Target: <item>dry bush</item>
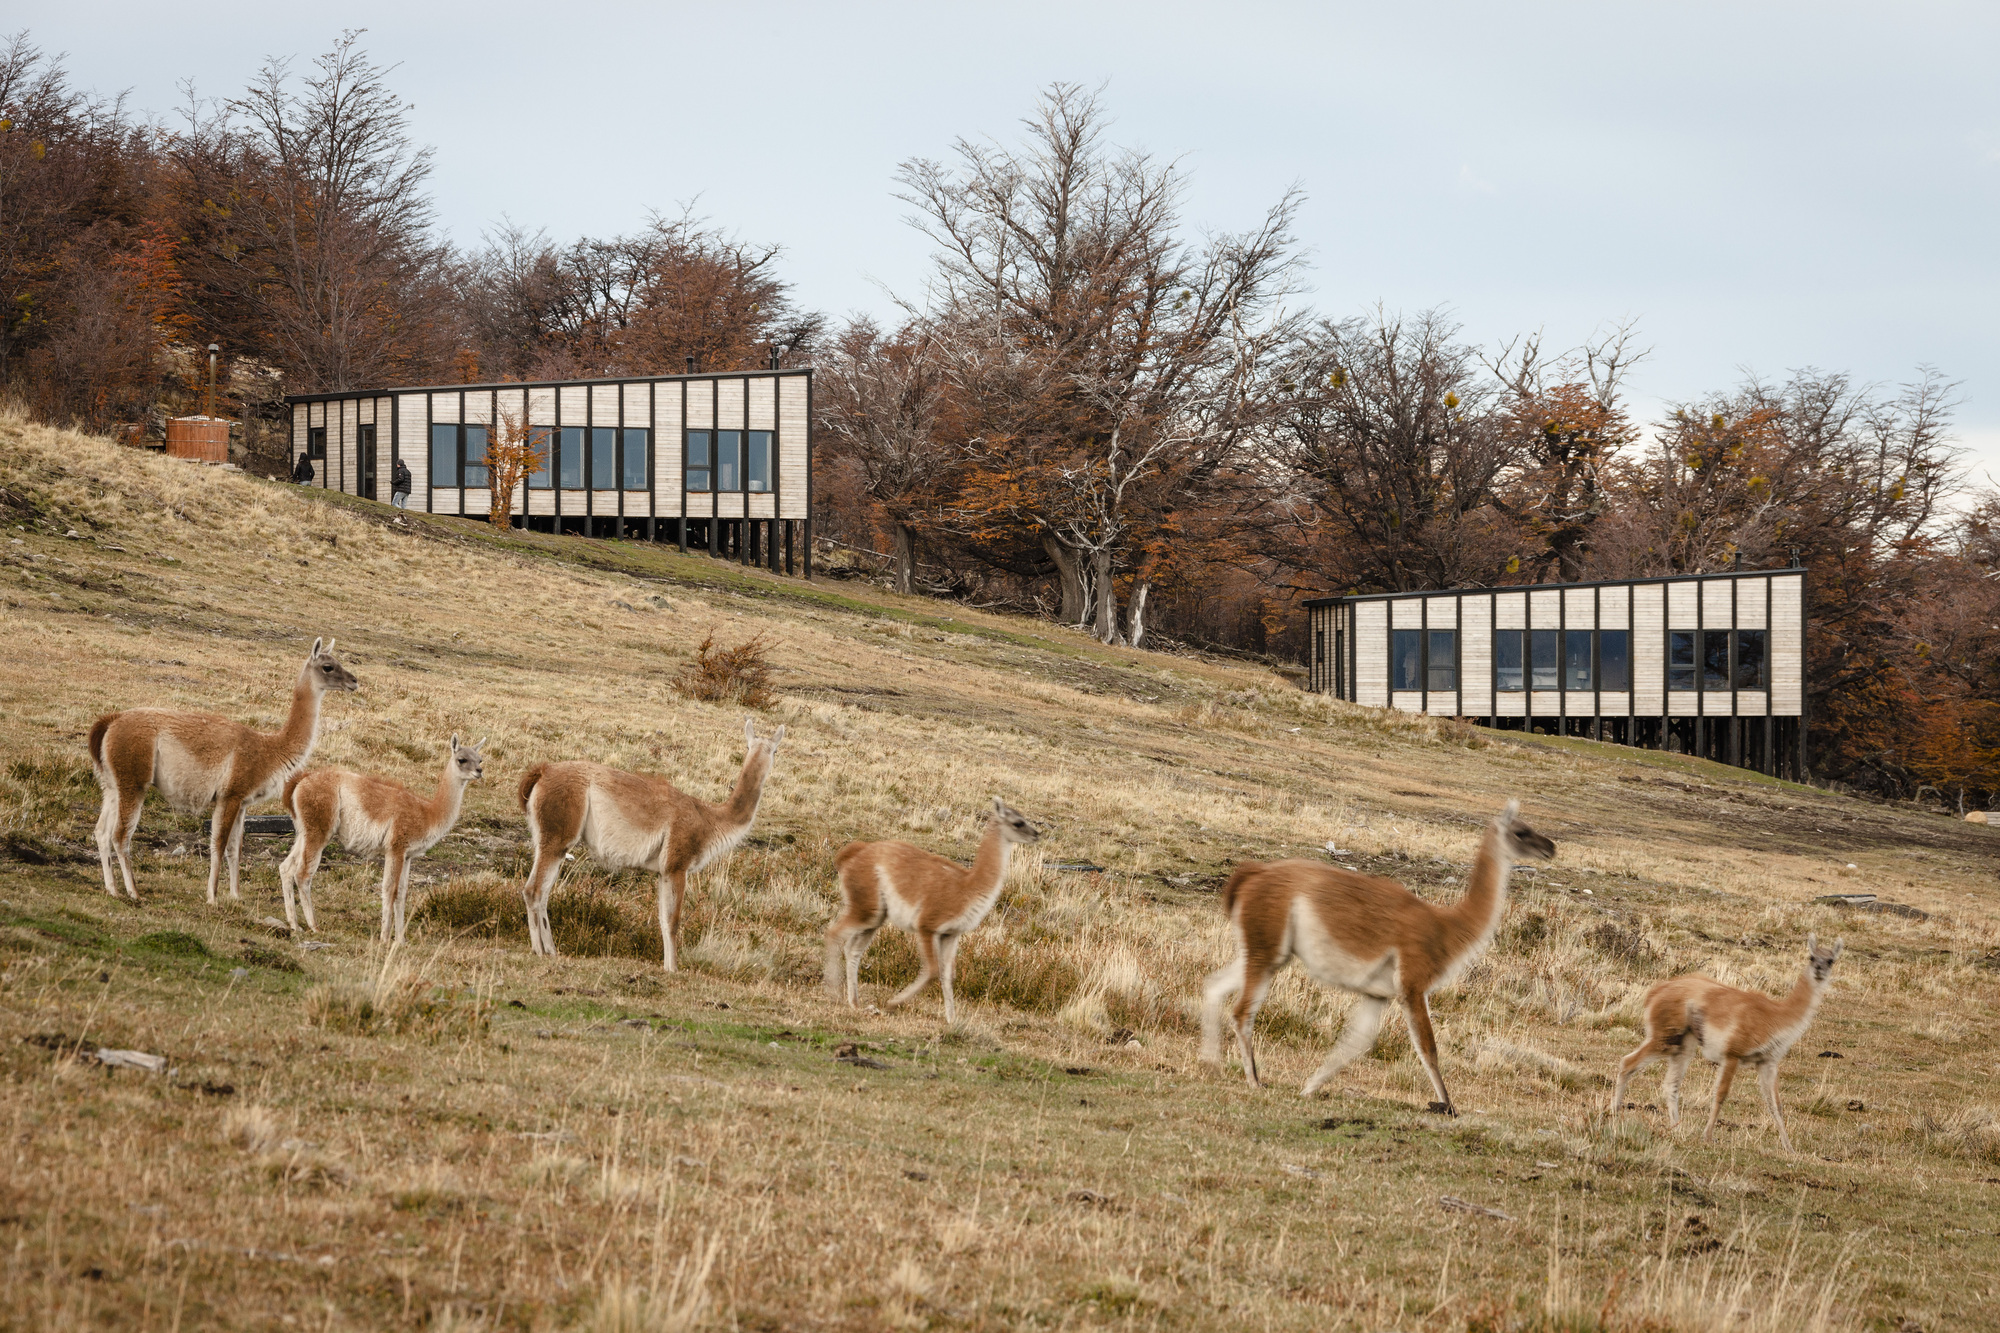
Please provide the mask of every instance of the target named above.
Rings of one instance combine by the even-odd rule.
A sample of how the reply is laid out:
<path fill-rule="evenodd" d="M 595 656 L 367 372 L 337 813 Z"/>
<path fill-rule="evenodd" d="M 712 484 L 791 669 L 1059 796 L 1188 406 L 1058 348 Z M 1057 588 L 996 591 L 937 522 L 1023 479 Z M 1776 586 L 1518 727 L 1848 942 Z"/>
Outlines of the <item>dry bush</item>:
<path fill-rule="evenodd" d="M 664 1287 L 656 1281 L 649 1289 L 613 1280 L 603 1283 L 594 1305 L 579 1327 L 591 1333 L 683 1333 L 700 1325 L 711 1304 L 708 1285 L 719 1247 L 719 1239 L 712 1239 L 697 1253 L 684 1254 Z"/>
<path fill-rule="evenodd" d="M 717 648 L 713 631 L 698 646 L 695 660 L 687 665 L 675 683 L 675 688 L 685 697 L 703 702 L 733 704 L 762 709 L 774 705 L 776 697 L 770 688 L 770 666 L 767 656 L 769 646 L 762 634 L 731 648 Z"/>
<path fill-rule="evenodd" d="M 11 760 L 0 773 L 0 848 L 17 859 L 43 865 L 64 855 L 51 841 L 73 830 L 79 807 L 94 803 L 100 792 L 82 753 L 45 749 Z"/>
<path fill-rule="evenodd" d="M 549 904 L 550 923 L 559 951 L 566 956 L 661 958 L 663 946 L 648 884 L 646 898 L 626 901 L 608 881 L 595 876 L 576 876 L 552 891 Z M 487 876 L 456 879 L 431 892 L 413 915 L 413 923 L 437 931 L 516 941 L 524 945 L 528 940 L 524 900 L 517 885 Z"/>
<path fill-rule="evenodd" d="M 303 997 L 307 1022 L 324 1029 L 365 1036 L 412 1035 L 429 1042 L 480 1037 L 489 1030 L 493 1003 L 487 997 L 433 983 L 418 975 L 391 975 L 386 967 L 383 975 L 366 985 L 327 984 L 314 987 Z"/>
<path fill-rule="evenodd" d="M 275 1147 L 279 1140 L 279 1128 L 277 1120 L 267 1108 L 253 1103 L 230 1107 L 223 1116 L 222 1129 L 225 1141 L 247 1152 L 262 1154 Z"/>

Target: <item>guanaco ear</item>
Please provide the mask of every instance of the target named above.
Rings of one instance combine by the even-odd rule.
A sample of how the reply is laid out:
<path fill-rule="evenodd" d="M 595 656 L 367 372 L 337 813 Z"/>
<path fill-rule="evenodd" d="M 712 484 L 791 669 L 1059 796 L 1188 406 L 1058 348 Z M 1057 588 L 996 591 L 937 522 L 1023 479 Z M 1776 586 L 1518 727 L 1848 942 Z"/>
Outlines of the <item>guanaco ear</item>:
<path fill-rule="evenodd" d="M 309 653 L 308 658 L 309 661 L 315 658 L 321 653 L 323 641 L 322 637 L 316 637 L 312 648 Z"/>
<path fill-rule="evenodd" d="M 771 739 L 773 747 L 781 743 L 785 735 L 786 729 L 784 725 L 780 725 Z"/>
<path fill-rule="evenodd" d="M 1816 942 L 1816 932 L 1809 932 L 1808 939 L 1808 949 L 1809 955 L 1816 956 L 1818 952 Z"/>
<path fill-rule="evenodd" d="M 483 737 L 471 747 L 475 751 L 481 751 L 488 738 Z"/>
<path fill-rule="evenodd" d="M 1503 808 L 1499 818 L 1502 823 L 1510 825 L 1518 819 L 1520 808 L 1519 799 L 1510 799 Z"/>
<path fill-rule="evenodd" d="M 455 754 L 461 747 L 459 734 L 454 732 L 450 739 L 450 751 Z"/>
<path fill-rule="evenodd" d="M 1844 938 L 1837 939 L 1829 960 L 1830 962 L 1837 959 L 1843 951 L 1844 947 Z"/>
<path fill-rule="evenodd" d="M 999 797 L 995 796 L 992 800 L 993 813 L 1004 817 L 1007 812 L 1007 807 Z"/>
<path fill-rule="evenodd" d="M 746 745 L 753 744 L 755 740 L 754 727 L 754 719 L 746 717 L 745 728 Z"/>

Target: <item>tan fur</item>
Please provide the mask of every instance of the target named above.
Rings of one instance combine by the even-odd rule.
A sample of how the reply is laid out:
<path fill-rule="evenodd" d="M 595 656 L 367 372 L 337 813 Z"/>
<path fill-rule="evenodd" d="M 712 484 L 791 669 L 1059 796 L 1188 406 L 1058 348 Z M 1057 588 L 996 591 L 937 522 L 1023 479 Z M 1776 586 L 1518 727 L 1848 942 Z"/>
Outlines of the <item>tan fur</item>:
<path fill-rule="evenodd" d="M 586 761 L 535 764 L 521 780 L 520 795 L 534 849 L 534 863 L 523 889 L 533 950 L 542 954 L 556 954 L 547 909 L 549 895 L 566 852 L 580 840 L 605 870 L 646 869 L 656 873 L 665 970 L 676 969 L 677 928 L 688 875 L 726 855 L 748 834 L 756 815 L 762 789 L 785 731 L 781 725 L 773 737 L 757 739 L 752 721 L 745 720 L 745 763 L 730 798 L 717 806 L 684 794 L 663 777 L 625 771 Z"/>
<path fill-rule="evenodd" d="M 1652 986 L 1643 999 L 1647 1039 L 1622 1060 L 1611 1103 L 1614 1117 L 1622 1112 L 1630 1079 L 1655 1059 L 1668 1061 L 1664 1084 L 1670 1126 L 1680 1121 L 1680 1086 L 1695 1052 L 1720 1067 L 1703 1139 L 1708 1140 L 1741 1062 L 1758 1067 L 1760 1093 L 1785 1151 L 1793 1150 L 1775 1091 L 1778 1069 L 1785 1055 L 1810 1026 L 1845 941 L 1837 941 L 1830 951 L 1822 951 L 1809 934 L 1807 964 L 1791 991 L 1781 999 L 1725 985 L 1702 975 L 1679 977 Z"/>
<path fill-rule="evenodd" d="M 999 897 L 1012 845 L 1037 842 L 1040 834 L 1026 818 L 996 798 L 981 842 L 970 869 L 901 841 L 848 842 L 835 855 L 844 908 L 827 927 L 824 978 L 828 991 L 837 995 L 842 992 L 842 961 L 844 957 L 845 995 L 851 1008 L 858 1003 L 858 969 L 875 933 L 887 922 L 911 933 L 921 958 L 919 976 L 888 1002 L 892 1008 L 906 1003 L 923 990 L 934 975 L 940 978 L 946 1023 L 956 1022 L 953 977 L 958 941 L 981 923 Z"/>
<path fill-rule="evenodd" d="M 115 853 L 127 895 L 137 901 L 130 863 L 130 846 L 148 788 L 156 788 L 174 808 L 197 813 L 213 807 L 207 900 L 215 903 L 220 866 L 227 859 L 230 898 L 239 899 L 239 854 L 244 813 L 249 805 L 278 796 L 287 778 L 304 766 L 315 743 L 322 697 L 328 689 L 354 691 L 359 681 L 333 658 L 333 643 L 316 640 L 296 682 L 287 722 L 281 731 L 268 735 L 216 715 L 144 708 L 104 715 L 93 725 L 88 740 L 92 766 L 104 798 L 95 832 L 106 891 L 117 897 L 111 864 Z"/>
<path fill-rule="evenodd" d="M 466 784 L 483 776 L 482 740 L 467 748 L 453 734 L 440 783 L 430 798 L 420 797 L 401 783 L 340 769 L 318 769 L 292 778 L 285 786 L 283 803 L 294 824 L 295 842 L 279 868 L 287 922 L 296 931 L 295 891 L 309 929 L 317 929 L 311 890 L 324 848 L 336 838 L 348 851 L 383 855 L 381 939 L 402 942 L 405 936 L 408 883 L 413 861 L 447 835 L 460 815 Z"/>
<path fill-rule="evenodd" d="M 1402 1003 L 1414 1045 L 1436 1093 L 1436 1109 L 1456 1114 L 1439 1070 L 1426 996 L 1453 979 L 1488 946 L 1505 908 L 1507 879 L 1514 861 L 1552 859 L 1555 845 L 1517 820 L 1518 803 L 1511 802 L 1487 830 L 1462 899 L 1448 908 L 1431 907 L 1395 881 L 1361 875 L 1321 863 L 1299 860 L 1239 865 L 1221 894 L 1237 943 L 1237 958 L 1208 978 L 1204 986 L 1202 1059 L 1220 1065 L 1222 1006 L 1235 994 L 1234 1026 L 1247 1081 L 1259 1087 L 1251 1034 L 1255 1015 L 1279 972 L 1295 958 L 1319 984 L 1353 991 L 1360 996 L 1332 1053 L 1302 1089 L 1308 1097 L 1372 1045 L 1390 1002 Z"/>

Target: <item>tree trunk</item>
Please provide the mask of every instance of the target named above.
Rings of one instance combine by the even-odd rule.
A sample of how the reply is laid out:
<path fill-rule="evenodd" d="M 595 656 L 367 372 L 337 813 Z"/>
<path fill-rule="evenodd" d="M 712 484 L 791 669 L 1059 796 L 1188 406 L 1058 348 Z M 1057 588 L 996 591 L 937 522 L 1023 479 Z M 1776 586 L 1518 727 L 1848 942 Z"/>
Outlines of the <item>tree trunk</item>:
<path fill-rule="evenodd" d="M 1106 644 L 1122 644 L 1124 640 L 1118 629 L 1118 611 L 1112 567 L 1112 553 L 1108 549 L 1100 548 L 1092 552 L 1092 566 L 1096 588 L 1096 610 L 1094 636 Z"/>
<path fill-rule="evenodd" d="M 1150 590 L 1150 583 L 1142 579 L 1136 582 L 1129 597 L 1126 611 L 1127 641 L 1133 648 L 1141 647 L 1145 632 L 1144 613 Z"/>
<path fill-rule="evenodd" d="M 915 529 L 905 523 L 893 522 L 894 555 L 894 575 L 895 591 L 908 595 L 913 592 L 917 550 L 917 535 Z"/>
<path fill-rule="evenodd" d="M 1064 624 L 1081 625 L 1088 609 L 1079 557 L 1060 543 L 1053 535 L 1044 534 L 1043 539 L 1044 549 L 1055 566 L 1058 574 L 1061 598 L 1061 619 Z"/>

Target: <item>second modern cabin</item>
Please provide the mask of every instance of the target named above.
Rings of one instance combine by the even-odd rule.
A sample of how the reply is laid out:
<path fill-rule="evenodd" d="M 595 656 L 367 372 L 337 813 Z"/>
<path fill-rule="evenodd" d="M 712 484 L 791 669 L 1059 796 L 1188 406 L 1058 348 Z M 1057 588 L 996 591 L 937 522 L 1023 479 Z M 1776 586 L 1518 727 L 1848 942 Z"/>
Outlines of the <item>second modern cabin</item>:
<path fill-rule="evenodd" d="M 1791 569 L 1623 581 L 1349 596 L 1310 600 L 1310 688 L 1363 704 L 1474 720 L 1488 726 L 1575 735 L 1695 754 L 1794 778 L 1805 774 L 1805 570 Z"/>

